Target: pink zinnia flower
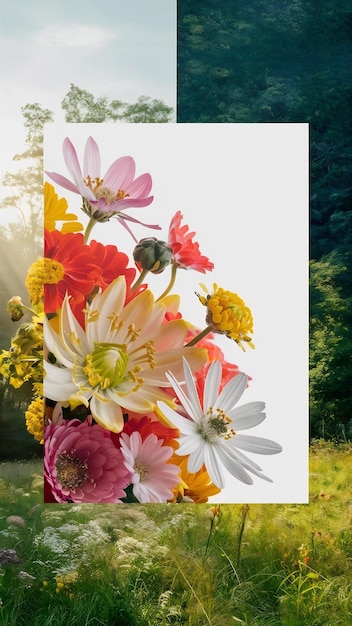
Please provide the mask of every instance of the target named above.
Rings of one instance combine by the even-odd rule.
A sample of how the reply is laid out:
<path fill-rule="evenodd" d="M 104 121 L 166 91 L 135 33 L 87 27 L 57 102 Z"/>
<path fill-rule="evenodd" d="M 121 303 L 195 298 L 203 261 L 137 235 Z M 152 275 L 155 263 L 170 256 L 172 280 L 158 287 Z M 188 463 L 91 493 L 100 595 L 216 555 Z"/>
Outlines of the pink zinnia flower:
<path fill-rule="evenodd" d="M 155 503 L 163 503 L 173 499 L 173 495 L 172 490 L 179 484 L 180 480 L 178 476 L 181 468 L 167 462 L 173 453 L 173 449 L 168 446 L 164 446 L 162 441 L 154 434 L 150 434 L 143 440 L 141 434 L 137 431 L 133 431 L 129 437 L 126 433 L 122 433 L 120 439 L 121 450 L 124 457 L 127 469 L 133 472 L 132 482 L 133 488 L 133 494 L 140 503 L 154 502 Z"/>
<path fill-rule="evenodd" d="M 193 269 L 203 273 L 210 271 L 214 268 L 214 264 L 205 256 L 201 254 L 198 243 L 193 241 L 193 237 L 195 236 L 196 232 L 189 232 L 189 225 L 180 225 L 183 218 L 182 212 L 177 211 L 170 223 L 168 239 L 168 244 L 172 251 L 172 260 L 175 265 L 187 269 Z"/>
<path fill-rule="evenodd" d="M 57 502 L 110 503 L 120 503 L 122 498 L 126 496 L 124 489 L 131 483 L 131 473 L 125 466 L 121 452 L 117 449 L 106 431 L 98 425 L 90 426 L 88 422 L 80 422 L 77 418 L 69 421 L 65 421 L 58 425 L 50 424 L 45 428 L 44 461 L 44 475 L 54 497 Z"/>
<path fill-rule="evenodd" d="M 63 154 L 66 166 L 74 182 L 55 172 L 45 172 L 53 181 L 72 192 L 79 194 L 83 199 L 83 208 L 92 218 L 104 221 L 113 215 L 117 215 L 119 221 L 127 220 L 143 224 L 137 220 L 121 214 L 120 212 L 131 207 L 144 207 L 150 205 L 154 197 L 149 195 L 152 185 L 152 180 L 150 174 L 146 172 L 135 179 L 135 172 L 136 168 L 134 159 L 129 156 L 121 157 L 114 161 L 101 179 L 101 167 L 99 147 L 93 138 L 89 137 L 86 143 L 84 154 L 83 173 L 75 149 L 69 138 L 65 139 L 63 145 Z M 102 218 L 95 215 L 96 210 L 106 216 Z M 159 229 L 158 225 L 150 225 L 151 228 Z M 127 225 L 123 224 L 128 229 Z"/>

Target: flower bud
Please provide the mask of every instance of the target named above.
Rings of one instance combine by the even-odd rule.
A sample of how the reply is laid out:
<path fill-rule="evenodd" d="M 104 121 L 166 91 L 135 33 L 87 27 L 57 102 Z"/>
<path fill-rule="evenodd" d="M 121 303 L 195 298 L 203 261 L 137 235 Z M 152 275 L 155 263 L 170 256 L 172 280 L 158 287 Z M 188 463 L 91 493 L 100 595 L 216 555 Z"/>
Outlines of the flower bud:
<path fill-rule="evenodd" d="M 155 274 L 161 273 L 165 268 L 171 262 L 172 252 L 170 248 L 166 242 L 158 240 L 155 238 L 144 238 L 136 245 L 133 254 L 135 262 L 139 264 L 143 270 L 147 270 Z"/>
<path fill-rule="evenodd" d="M 19 321 L 23 316 L 24 315 L 22 307 L 23 304 L 20 296 L 14 296 L 8 301 L 7 306 L 7 311 L 10 313 L 12 322 L 13 321 Z"/>

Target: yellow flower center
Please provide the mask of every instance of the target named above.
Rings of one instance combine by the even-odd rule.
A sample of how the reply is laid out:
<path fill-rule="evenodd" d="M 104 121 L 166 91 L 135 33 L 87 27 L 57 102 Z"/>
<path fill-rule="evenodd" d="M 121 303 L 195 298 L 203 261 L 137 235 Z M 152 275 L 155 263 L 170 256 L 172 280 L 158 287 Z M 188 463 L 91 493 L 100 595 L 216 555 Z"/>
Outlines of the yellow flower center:
<path fill-rule="evenodd" d="M 89 174 L 83 181 L 86 186 L 94 193 L 97 199 L 104 197 L 108 205 L 114 202 L 122 200 L 130 195 L 123 190 L 119 189 L 116 192 L 109 187 L 103 186 L 104 180 L 99 178 L 92 179 Z"/>
<path fill-rule="evenodd" d="M 214 284 L 214 293 L 205 297 L 197 294 L 202 304 L 206 306 L 208 310 L 206 319 L 207 323 L 213 325 L 213 331 L 224 334 L 238 343 L 243 350 L 244 348 L 241 341 L 246 342 L 251 348 L 255 348 L 248 333 L 253 333 L 253 319 L 251 311 L 237 294 L 223 289 Z"/>
<path fill-rule="evenodd" d="M 57 456 L 55 464 L 57 474 L 56 477 L 61 486 L 74 492 L 79 487 L 86 482 L 88 478 L 87 471 L 87 464 L 82 462 L 75 453 L 75 450 L 71 450 L 69 453 L 65 452 L 62 453 Z"/>
<path fill-rule="evenodd" d="M 126 346 L 117 344 L 97 343 L 95 348 L 92 353 L 87 355 L 84 363 L 83 370 L 88 379 L 89 383 L 92 387 L 100 386 L 100 389 L 115 388 L 124 380 L 127 370 L 128 358 Z"/>
<path fill-rule="evenodd" d="M 214 414 L 213 407 L 210 407 L 204 417 L 200 424 L 200 432 L 204 440 L 208 441 L 209 443 L 214 444 L 220 438 L 229 439 L 237 433 L 232 429 L 228 429 L 228 426 L 231 421 L 230 419 L 223 410 L 218 408 Z"/>
<path fill-rule="evenodd" d="M 144 480 L 148 479 L 149 474 L 149 470 L 146 466 L 136 463 L 133 468 L 135 472 L 139 474 L 141 483 Z"/>
<path fill-rule="evenodd" d="M 27 273 L 26 281 L 25 282 L 30 298 L 32 304 L 38 304 L 44 296 L 44 284 L 56 284 L 62 280 L 65 273 L 64 266 L 58 261 L 48 258 L 40 258 L 31 265 Z"/>

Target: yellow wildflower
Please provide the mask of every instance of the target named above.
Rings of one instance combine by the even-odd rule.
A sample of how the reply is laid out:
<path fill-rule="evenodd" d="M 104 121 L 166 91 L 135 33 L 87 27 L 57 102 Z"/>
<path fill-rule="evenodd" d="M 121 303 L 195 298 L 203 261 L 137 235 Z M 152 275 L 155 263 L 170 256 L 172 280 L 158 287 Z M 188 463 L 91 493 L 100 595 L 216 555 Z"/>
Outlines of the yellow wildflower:
<path fill-rule="evenodd" d="M 44 443 L 44 407 L 43 398 L 37 396 L 31 403 L 25 413 L 26 425 L 27 429 L 30 434 L 34 436 L 34 439 L 38 441 L 42 444 Z"/>

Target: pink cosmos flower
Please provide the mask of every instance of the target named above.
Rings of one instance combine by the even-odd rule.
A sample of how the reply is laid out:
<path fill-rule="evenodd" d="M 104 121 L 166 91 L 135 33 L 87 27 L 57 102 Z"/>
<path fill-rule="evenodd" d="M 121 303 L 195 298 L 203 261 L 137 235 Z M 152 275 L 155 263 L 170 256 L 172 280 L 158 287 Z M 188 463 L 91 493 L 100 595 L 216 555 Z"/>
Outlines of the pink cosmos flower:
<path fill-rule="evenodd" d="M 135 178 L 135 172 L 136 168 L 134 159 L 129 156 L 120 157 L 112 163 L 103 177 L 101 177 L 101 167 L 99 147 L 93 138 L 89 137 L 86 143 L 84 154 L 83 171 L 80 165 L 75 148 L 69 138 L 65 138 L 63 145 L 63 154 L 65 163 L 73 181 L 55 172 L 45 172 L 53 181 L 72 192 L 79 194 L 83 199 L 83 208 L 91 217 L 104 221 L 113 215 L 117 215 L 119 221 L 126 220 L 143 224 L 134 218 L 121 214 L 120 212 L 131 207 L 144 207 L 150 205 L 154 197 L 149 195 L 152 185 L 152 180 L 150 174 L 146 173 Z M 105 217 L 94 215 L 97 211 L 102 213 Z M 156 225 L 148 225 L 152 228 L 161 229 Z M 126 229 L 130 229 L 122 222 Z"/>
<path fill-rule="evenodd" d="M 108 432 L 98 425 L 89 426 L 89 422 L 81 422 L 77 419 L 63 421 L 59 426 L 52 423 L 45 428 L 44 461 L 44 476 L 56 502 L 111 503 L 121 503 L 121 499 L 126 495 L 124 490 L 131 482 L 131 473 L 125 466 L 121 452 L 117 449 L 109 436 Z"/>
<path fill-rule="evenodd" d="M 214 264 L 207 257 L 202 255 L 197 242 L 192 242 L 196 232 L 189 232 L 189 225 L 180 225 L 183 218 L 182 212 L 177 211 L 170 223 L 168 239 L 168 244 L 172 251 L 172 260 L 175 265 L 187 269 L 193 269 L 202 273 L 210 271 L 214 268 Z"/>
<path fill-rule="evenodd" d="M 180 482 L 178 475 L 180 471 L 179 467 L 167 462 L 173 453 L 173 449 L 168 446 L 164 446 L 162 441 L 153 433 L 149 435 L 143 440 L 141 434 L 137 431 L 133 431 L 129 437 L 125 432 L 121 434 L 120 439 L 121 451 L 124 457 L 127 469 L 133 473 L 132 481 L 133 489 L 133 494 L 140 503 L 145 503 L 149 502 L 158 503 L 163 503 L 173 499 L 173 495 L 172 491 Z"/>

